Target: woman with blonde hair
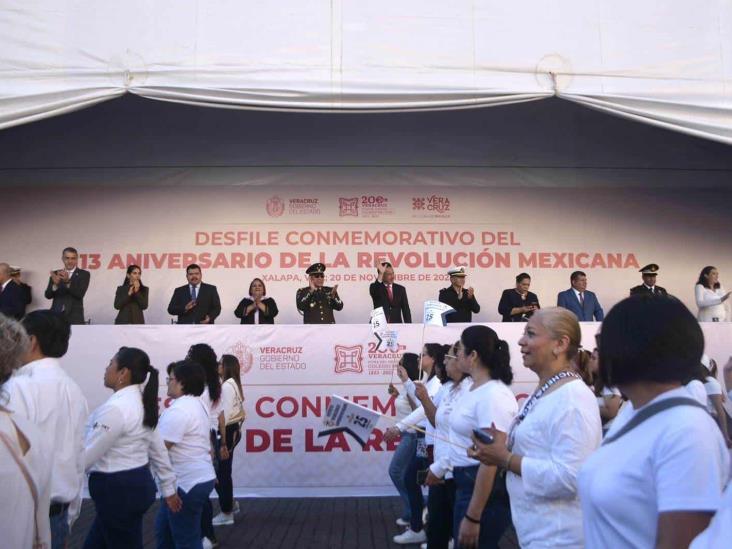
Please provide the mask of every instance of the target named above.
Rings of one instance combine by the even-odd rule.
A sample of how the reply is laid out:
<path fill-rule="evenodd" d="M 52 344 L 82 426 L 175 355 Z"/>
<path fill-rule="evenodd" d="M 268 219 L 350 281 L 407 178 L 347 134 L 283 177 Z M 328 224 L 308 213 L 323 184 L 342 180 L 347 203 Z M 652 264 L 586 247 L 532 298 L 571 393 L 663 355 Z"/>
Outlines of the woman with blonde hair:
<path fill-rule="evenodd" d="M 536 312 L 529 320 L 519 343 L 525 366 L 538 375 L 538 388 L 526 399 L 507 434 L 495 429 L 488 430 L 494 439 L 494 444 L 483 444 L 474 438 L 475 447 L 467 452 L 485 464 L 505 468 L 513 522 L 522 548 L 560 547 L 584 548 L 581 510 L 577 487 L 577 475 L 582 464 L 600 444 L 602 435 L 600 418 L 595 396 L 576 371 L 573 362 L 580 345 L 581 333 L 577 317 L 564 308 L 548 308 Z"/>

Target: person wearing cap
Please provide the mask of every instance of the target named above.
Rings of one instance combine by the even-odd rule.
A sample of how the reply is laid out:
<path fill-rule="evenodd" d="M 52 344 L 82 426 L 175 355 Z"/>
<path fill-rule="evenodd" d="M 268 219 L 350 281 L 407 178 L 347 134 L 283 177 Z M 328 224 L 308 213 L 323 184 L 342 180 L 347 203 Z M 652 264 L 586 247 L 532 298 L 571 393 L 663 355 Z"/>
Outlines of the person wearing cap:
<path fill-rule="evenodd" d="M 391 264 L 387 262 L 382 262 L 377 267 L 377 280 L 371 283 L 369 290 L 370 295 L 372 299 L 374 309 L 382 306 L 388 323 L 411 323 L 411 313 L 408 301 L 406 289 L 404 286 L 394 283 L 394 270 Z"/>
<path fill-rule="evenodd" d="M 667 295 L 666 289 L 656 285 L 656 280 L 659 269 L 659 265 L 651 263 L 645 266 L 639 271 L 642 274 L 643 284 L 634 287 L 630 289 L 630 295 L 645 294 L 663 296 Z"/>
<path fill-rule="evenodd" d="M 22 289 L 23 295 L 25 305 L 23 309 L 23 314 L 25 314 L 26 306 L 32 302 L 32 287 L 27 284 L 21 280 L 21 267 L 15 266 L 10 266 L 10 275 L 12 280 Z"/>
<path fill-rule="evenodd" d="M 559 293 L 557 297 L 557 306 L 562 307 L 569 310 L 575 314 L 579 321 L 602 321 L 604 317 L 604 313 L 595 294 L 587 289 L 587 277 L 585 273 L 581 271 L 576 271 L 571 274 L 570 278 L 571 288 Z"/>
<path fill-rule="evenodd" d="M 344 305 L 337 292 L 338 284 L 333 287 L 324 286 L 326 266 L 321 263 L 315 263 L 306 270 L 309 280 L 309 286 L 298 289 L 296 296 L 296 307 L 303 316 L 303 324 L 336 324 L 333 311 L 341 311 Z"/>
<path fill-rule="evenodd" d="M 466 275 L 464 267 L 454 267 L 448 270 L 448 274 L 450 278 L 451 286 L 441 289 L 439 293 L 439 301 L 446 304 L 455 309 L 455 312 L 445 315 L 446 323 L 472 322 L 472 314 L 480 312 L 480 306 L 475 297 L 473 287 L 464 288 L 466 279 Z"/>
<path fill-rule="evenodd" d="M 11 274 L 11 267 L 6 263 L 0 263 L 0 312 L 6 316 L 19 320 L 23 317 L 25 309 L 24 297 L 23 292 L 19 286 L 12 281 Z"/>

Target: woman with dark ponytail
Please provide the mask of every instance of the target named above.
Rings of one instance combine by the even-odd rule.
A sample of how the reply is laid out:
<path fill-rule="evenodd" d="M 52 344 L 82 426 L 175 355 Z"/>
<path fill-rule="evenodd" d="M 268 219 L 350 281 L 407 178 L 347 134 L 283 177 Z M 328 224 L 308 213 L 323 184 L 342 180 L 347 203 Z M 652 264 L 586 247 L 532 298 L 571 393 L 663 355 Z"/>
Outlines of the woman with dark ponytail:
<path fill-rule="evenodd" d="M 496 548 L 505 530 L 511 523 L 511 518 L 504 477 L 497 474 L 497 467 L 485 465 L 467 456 L 465 449 L 473 445 L 473 430 L 484 430 L 494 427 L 503 432 L 507 432 L 518 411 L 516 399 L 509 387 L 513 380 L 508 345 L 505 341 L 499 339 L 495 331 L 485 326 L 475 325 L 464 330 L 456 350 L 456 359 L 459 369 L 464 373 L 470 375 L 473 381 L 472 387 L 457 401 L 449 418 L 449 439 L 452 444 L 449 451 L 449 464 L 452 469 L 456 491 L 454 504 L 453 531 L 456 547 Z"/>
<path fill-rule="evenodd" d="M 156 429 L 158 419 L 158 372 L 150 363 L 148 355 L 141 349 L 122 347 L 111 359 L 104 375 L 104 385 L 114 391 L 113 395 L 90 415 L 85 440 L 85 469 L 89 474 L 89 490 L 96 507 L 96 517 L 86 539 L 84 548 L 107 547 L 142 548 L 142 517 L 155 500 L 156 489 L 151 470 L 156 475 L 162 495 L 171 511 L 177 512 L 182 504 L 176 492 L 176 480 L 167 451 Z"/>
<path fill-rule="evenodd" d="M 217 439 L 219 430 L 225 432 L 225 420 L 221 398 L 222 390 L 218 370 L 218 361 L 216 353 L 210 345 L 203 343 L 191 345 L 186 358 L 202 366 L 205 374 L 205 387 L 203 392 L 200 396 L 201 401 L 208 412 L 210 425 L 209 425 L 211 444 L 211 450 L 215 460 L 218 460 L 217 451 L 218 446 Z M 201 531 L 204 538 L 203 547 L 214 547 L 217 543 L 213 523 L 213 510 L 210 499 L 206 499 L 201 517 Z M 214 468 L 218 468 L 217 462 Z"/>

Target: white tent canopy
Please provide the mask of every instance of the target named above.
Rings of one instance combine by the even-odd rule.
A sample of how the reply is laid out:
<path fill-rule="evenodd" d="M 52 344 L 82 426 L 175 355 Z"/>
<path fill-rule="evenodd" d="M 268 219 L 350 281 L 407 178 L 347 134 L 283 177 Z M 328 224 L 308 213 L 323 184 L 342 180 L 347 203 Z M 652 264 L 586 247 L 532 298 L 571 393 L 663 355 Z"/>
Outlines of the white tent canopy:
<path fill-rule="evenodd" d="M 0 129 L 76 110 L 128 93 L 168 101 L 229 108 L 357 112 L 465 108 L 507 104 L 555 96 L 622 116 L 732 145 L 732 1 L 667 0 L 661 3 L 623 0 L 498 2 L 493 0 L 414 1 L 292 0 L 239 2 L 230 0 L 212 2 L 132 0 L 123 3 L 106 0 L 4 0 L 0 5 Z"/>

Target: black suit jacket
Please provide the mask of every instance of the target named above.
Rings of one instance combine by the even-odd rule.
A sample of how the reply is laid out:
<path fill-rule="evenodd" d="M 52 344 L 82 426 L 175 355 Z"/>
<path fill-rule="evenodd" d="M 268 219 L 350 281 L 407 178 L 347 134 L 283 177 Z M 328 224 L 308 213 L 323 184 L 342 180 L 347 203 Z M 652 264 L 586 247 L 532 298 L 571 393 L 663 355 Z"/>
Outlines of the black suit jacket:
<path fill-rule="evenodd" d="M 118 287 L 115 295 L 114 306 L 119 312 L 115 320 L 115 324 L 145 324 L 144 314 L 143 311 L 148 308 L 149 287 L 141 287 L 139 291 L 129 296 L 129 285 L 125 284 Z"/>
<path fill-rule="evenodd" d="M 25 310 L 25 296 L 24 292 L 13 280 L 9 280 L 5 287 L 5 289 L 0 292 L 0 313 L 6 316 L 19 320 L 23 317 Z"/>
<path fill-rule="evenodd" d="M 667 290 L 659 286 L 654 286 L 654 290 L 653 294 L 645 285 L 646 284 L 641 284 L 630 289 L 630 295 L 642 295 L 644 294 L 649 295 L 653 295 L 664 296 L 668 295 Z"/>
<path fill-rule="evenodd" d="M 85 324 L 83 299 L 90 283 L 90 275 L 89 271 L 78 268 L 74 272 L 68 284 L 62 283 L 54 290 L 52 280 L 49 276 L 49 281 L 45 293 L 45 297 L 52 300 L 51 310 L 61 312 L 71 324 Z"/>
<path fill-rule="evenodd" d="M 259 324 L 274 324 L 274 319 L 278 313 L 278 309 L 275 300 L 272 298 L 265 298 L 262 302 L 266 308 L 266 314 L 259 310 Z M 248 306 L 255 302 L 249 298 L 245 298 L 241 300 L 234 313 L 236 317 L 241 319 L 241 324 L 254 324 L 254 318 L 256 310 L 251 311 L 248 315 L 244 314 Z"/>
<path fill-rule="evenodd" d="M 408 301 L 406 289 L 404 286 L 394 283 L 392 285 L 392 290 L 393 300 L 389 302 L 387 289 L 384 283 L 376 281 L 370 284 L 369 290 L 373 304 L 373 308 L 383 307 L 384 312 L 388 323 L 411 323 L 411 313 Z"/>
<path fill-rule="evenodd" d="M 452 307 L 456 312 L 445 315 L 446 323 L 468 322 L 472 322 L 472 314 L 480 312 L 480 307 L 474 295 L 471 299 L 467 297 L 467 291 L 463 289 L 463 295 L 462 299 L 458 299 L 458 295 L 452 286 L 441 289 L 439 293 L 439 301 Z"/>
<path fill-rule="evenodd" d="M 168 313 L 178 317 L 178 324 L 200 324 L 203 319 L 208 316 L 210 320 L 210 324 L 214 324 L 214 320 L 220 315 L 221 309 L 220 299 L 216 287 L 205 283 L 201 282 L 197 297 L 197 305 L 187 312 L 185 310 L 186 304 L 191 300 L 190 285 L 186 285 L 176 288 L 169 304 L 168 309 Z"/>

